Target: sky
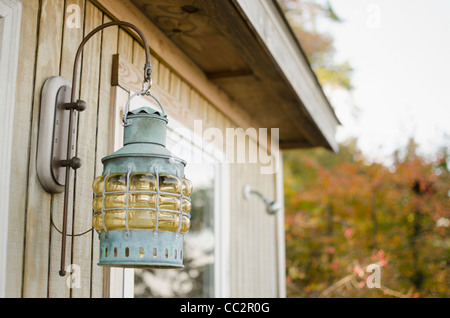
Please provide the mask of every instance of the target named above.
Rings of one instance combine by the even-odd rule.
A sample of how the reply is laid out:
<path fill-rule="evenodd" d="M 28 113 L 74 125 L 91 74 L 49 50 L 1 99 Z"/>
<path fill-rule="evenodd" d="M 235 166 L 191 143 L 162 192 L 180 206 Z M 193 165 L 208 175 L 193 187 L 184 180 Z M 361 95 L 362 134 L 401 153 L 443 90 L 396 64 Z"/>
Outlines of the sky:
<path fill-rule="evenodd" d="M 341 142 L 352 136 L 358 137 L 358 146 L 368 158 L 378 162 L 387 161 L 394 150 L 405 146 L 410 138 L 414 137 L 419 146 L 419 151 L 424 155 L 436 154 L 436 149 L 444 145 L 450 146 L 450 0 L 330 0 L 332 7 L 343 22 L 338 24 L 321 23 L 322 30 L 328 32 L 335 38 L 336 62 L 348 61 L 354 70 L 352 77 L 354 89 L 350 94 L 338 91 L 326 92 L 343 126 L 339 127 L 336 138 Z"/>

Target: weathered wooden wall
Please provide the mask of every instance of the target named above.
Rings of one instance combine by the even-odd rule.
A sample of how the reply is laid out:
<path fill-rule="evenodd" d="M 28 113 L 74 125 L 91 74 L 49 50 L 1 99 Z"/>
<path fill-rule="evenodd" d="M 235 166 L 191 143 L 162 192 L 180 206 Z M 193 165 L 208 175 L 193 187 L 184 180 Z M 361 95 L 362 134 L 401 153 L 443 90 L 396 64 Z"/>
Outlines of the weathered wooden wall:
<path fill-rule="evenodd" d="M 58 75 L 71 78 L 75 53 L 83 35 L 104 22 L 108 21 L 108 17 L 91 3 L 80 0 L 32 0 L 23 2 L 23 14 L 19 57 L 18 86 L 16 97 L 13 160 L 11 187 L 8 256 L 7 297 L 101 297 L 103 293 L 103 270 L 96 265 L 98 240 L 92 232 L 82 236 L 67 237 L 66 264 L 75 264 L 79 266 L 81 275 L 80 288 L 68 288 L 66 282 L 67 278 L 58 275 L 60 260 L 61 234 L 50 224 L 52 210 L 55 225 L 61 230 L 63 194 L 50 195 L 43 190 L 38 180 L 36 172 L 36 162 L 41 88 L 48 77 Z M 78 129 L 78 155 L 83 158 L 83 169 L 78 170 L 71 184 L 68 233 L 79 233 L 89 229 L 91 225 L 91 182 L 98 170 L 97 160 L 106 154 L 107 130 L 100 128 L 106 125 L 108 116 L 100 117 L 109 111 L 111 52 L 117 51 L 118 30 L 107 30 L 95 37 L 87 44 L 82 58 L 89 62 L 82 65 L 78 92 L 89 105 L 88 109 L 82 114 Z M 71 12 L 66 10 L 75 3 L 80 8 L 81 24 L 79 28 L 70 26 L 64 21 Z"/>
<path fill-rule="evenodd" d="M 233 191 L 230 191 L 230 228 L 230 294 L 234 297 L 255 297 L 259 298 L 270 297 L 279 297 L 277 271 L 278 267 L 276 232 L 276 216 L 266 214 L 265 207 L 261 199 L 254 195 L 247 199 L 243 198 L 243 187 L 248 184 L 252 189 L 256 189 L 268 198 L 273 199 L 275 191 L 275 175 L 261 175 L 259 165 L 242 163 L 231 165 L 231 179 Z"/>
<path fill-rule="evenodd" d="M 23 10 L 15 114 L 8 240 L 7 283 L 8 289 L 5 294 L 10 297 L 104 297 L 104 273 L 102 268 L 96 265 L 98 260 L 98 237 L 92 232 L 81 236 L 67 237 L 66 263 L 79 265 L 81 278 L 80 288 L 67 288 L 67 277 L 59 277 L 61 235 L 51 224 L 51 212 L 56 226 L 61 229 L 63 194 L 52 195 L 45 192 L 39 183 L 36 172 L 36 162 L 41 88 L 48 77 L 58 75 L 71 79 L 75 52 L 84 34 L 101 24 L 122 17 L 110 14 L 116 9 L 105 10 L 105 6 L 97 7 L 98 2 L 110 1 L 66 0 L 23 0 Z M 85 47 L 80 75 L 79 96 L 88 103 L 88 109 L 79 115 L 77 153 L 84 163 L 71 180 L 68 233 L 79 233 L 91 228 L 92 207 L 91 181 L 103 171 L 99 160 L 111 151 L 111 100 L 119 92 L 126 101 L 129 92 L 111 87 L 112 55 L 117 54 L 141 69 L 144 61 L 144 50 L 136 39 L 123 29 L 112 26 L 93 37 Z M 277 280 L 279 270 L 277 266 L 276 219 L 265 214 L 263 204 L 255 198 L 243 202 L 242 186 L 248 184 L 271 198 L 275 195 L 275 175 L 260 175 L 258 165 L 230 164 L 230 264 L 230 297 L 278 297 Z M 200 71 L 187 62 L 188 67 L 173 61 L 173 50 L 168 60 L 161 58 L 161 46 L 164 51 L 164 41 L 156 41 L 157 50 L 152 52 L 153 78 L 155 89 L 166 93 L 175 104 L 183 105 L 186 110 L 181 112 L 168 108 L 167 113 L 190 127 L 192 119 L 202 119 L 209 127 L 217 127 L 222 131 L 237 124 L 223 112 L 236 107 L 217 87 L 201 78 Z M 68 11 L 69 6 L 74 4 L 81 9 L 81 28 L 72 27 L 65 22 L 73 11 Z M 147 34 L 153 35 L 150 21 L 135 20 L 132 8 L 121 13 L 130 19 L 123 19 L 143 25 Z M 180 56 L 180 61 L 186 60 L 185 56 Z M 184 73 L 182 77 L 179 71 L 180 67 Z"/>

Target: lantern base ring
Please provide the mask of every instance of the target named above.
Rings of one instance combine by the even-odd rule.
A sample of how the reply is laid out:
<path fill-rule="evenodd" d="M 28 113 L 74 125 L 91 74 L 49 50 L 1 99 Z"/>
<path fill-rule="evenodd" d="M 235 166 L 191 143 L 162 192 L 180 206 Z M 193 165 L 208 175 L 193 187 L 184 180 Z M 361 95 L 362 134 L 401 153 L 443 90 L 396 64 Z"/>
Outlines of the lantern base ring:
<path fill-rule="evenodd" d="M 114 230 L 100 233 L 100 255 L 98 265 L 125 268 L 183 268 L 183 249 L 184 235 L 176 232 L 147 230 Z"/>

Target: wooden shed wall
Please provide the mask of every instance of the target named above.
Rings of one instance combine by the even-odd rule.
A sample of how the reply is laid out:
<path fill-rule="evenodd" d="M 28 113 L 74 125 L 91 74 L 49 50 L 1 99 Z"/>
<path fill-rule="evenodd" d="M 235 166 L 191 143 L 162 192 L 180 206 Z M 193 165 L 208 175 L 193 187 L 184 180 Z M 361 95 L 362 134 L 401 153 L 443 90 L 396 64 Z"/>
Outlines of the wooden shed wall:
<path fill-rule="evenodd" d="M 281 296 L 278 289 L 278 248 L 276 239 L 277 235 L 277 216 L 269 215 L 265 212 L 265 207 L 260 198 L 254 195 L 247 199 L 243 199 L 243 187 L 247 185 L 257 190 L 270 199 L 274 198 L 276 180 L 274 175 L 260 175 L 259 165 L 241 163 L 232 165 L 230 178 L 234 191 L 230 192 L 230 225 L 231 229 L 230 234 L 230 294 L 234 297 L 254 297 L 261 298 L 268 297 L 272 298 Z"/>
<path fill-rule="evenodd" d="M 104 297 L 104 273 L 102 268 L 96 265 L 98 260 L 98 239 L 96 233 L 91 232 L 86 235 L 67 237 L 66 264 L 77 264 L 80 268 L 81 281 L 80 288 L 67 288 L 67 277 L 59 277 L 61 235 L 51 224 L 52 210 L 55 226 L 61 229 L 63 194 L 51 195 L 44 191 L 37 178 L 36 163 L 41 88 L 48 77 L 58 75 L 71 79 L 75 52 L 84 34 L 101 24 L 111 21 L 111 17 L 89 0 L 23 0 L 23 7 L 14 126 L 14 143 L 12 151 L 11 190 L 10 198 L 6 297 Z M 93 37 L 84 48 L 78 95 L 88 103 L 88 109 L 79 115 L 77 153 L 84 163 L 71 180 L 68 233 L 79 233 L 91 228 L 92 202 L 91 181 L 103 171 L 99 160 L 111 151 L 108 140 L 111 127 L 109 123 L 112 91 L 111 76 L 113 54 L 118 54 L 141 69 L 144 61 L 144 50 L 136 39 L 123 29 L 112 27 Z M 277 283 L 278 272 L 276 235 L 277 220 L 264 214 L 264 207 L 254 199 L 243 203 L 242 186 L 247 183 L 272 198 L 275 194 L 275 175 L 260 175 L 257 165 L 232 164 L 229 169 L 230 189 L 230 252 L 229 268 L 230 282 L 229 297 L 278 296 Z M 214 96 L 210 97 L 211 88 L 200 87 L 190 80 L 190 74 L 178 74 L 171 65 L 156 53 L 152 51 L 153 79 L 155 87 L 164 91 L 188 109 L 188 116 L 168 110 L 167 114 L 184 123 L 195 118 L 223 130 L 237 125 L 221 111 L 228 107 L 229 101 L 218 89 L 214 90 Z M 75 28 L 65 22 L 71 13 L 68 9 L 73 3 L 81 9 L 81 28 Z M 194 74 L 200 71 L 191 65 Z"/>

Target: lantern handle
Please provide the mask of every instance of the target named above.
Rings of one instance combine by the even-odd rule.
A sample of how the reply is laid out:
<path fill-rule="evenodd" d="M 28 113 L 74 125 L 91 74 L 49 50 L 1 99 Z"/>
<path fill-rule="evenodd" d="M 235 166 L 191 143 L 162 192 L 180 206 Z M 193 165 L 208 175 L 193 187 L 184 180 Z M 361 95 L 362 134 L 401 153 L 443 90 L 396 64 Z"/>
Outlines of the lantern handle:
<path fill-rule="evenodd" d="M 131 124 L 127 119 L 131 101 L 133 98 L 139 95 L 149 96 L 153 98 L 156 101 L 162 112 L 162 116 L 166 116 L 164 109 L 162 105 L 158 99 L 150 92 L 151 84 L 151 80 L 149 86 L 150 87 L 146 88 L 145 87 L 145 81 L 143 84 L 143 90 L 139 92 L 137 92 L 131 95 L 126 104 L 122 120 L 125 127 L 130 125 Z"/>

